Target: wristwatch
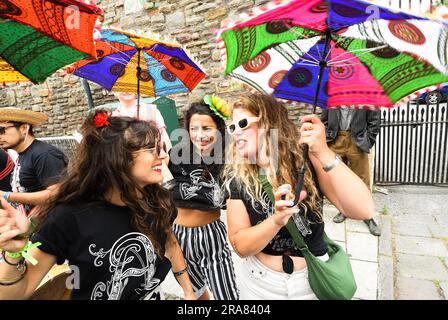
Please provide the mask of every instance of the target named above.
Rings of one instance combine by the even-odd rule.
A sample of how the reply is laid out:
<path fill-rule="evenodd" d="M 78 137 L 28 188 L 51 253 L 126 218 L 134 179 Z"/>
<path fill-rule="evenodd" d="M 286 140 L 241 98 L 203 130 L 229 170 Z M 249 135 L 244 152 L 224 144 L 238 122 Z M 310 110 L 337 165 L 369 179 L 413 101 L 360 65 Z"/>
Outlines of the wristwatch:
<path fill-rule="evenodd" d="M 336 153 L 336 157 L 334 161 L 328 165 L 322 167 L 325 172 L 328 172 L 334 168 L 342 162 L 342 158 L 337 154 Z"/>

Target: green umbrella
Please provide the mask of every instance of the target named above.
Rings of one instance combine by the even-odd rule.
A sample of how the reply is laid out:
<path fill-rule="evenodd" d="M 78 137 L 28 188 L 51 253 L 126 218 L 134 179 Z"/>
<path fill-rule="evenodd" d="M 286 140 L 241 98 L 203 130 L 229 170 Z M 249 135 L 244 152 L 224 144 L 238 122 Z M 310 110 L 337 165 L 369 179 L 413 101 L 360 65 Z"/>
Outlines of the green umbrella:
<path fill-rule="evenodd" d="M 95 48 L 93 40 L 93 30 L 96 20 L 102 12 L 98 7 L 88 5 L 75 0 L 44 0 L 35 2 L 18 0 L 1 0 L 0 5 L 0 83 L 24 81 L 31 81 L 35 83 L 40 83 L 57 70 L 82 59 L 96 56 Z M 78 8 L 76 12 L 69 11 L 74 7 Z"/>

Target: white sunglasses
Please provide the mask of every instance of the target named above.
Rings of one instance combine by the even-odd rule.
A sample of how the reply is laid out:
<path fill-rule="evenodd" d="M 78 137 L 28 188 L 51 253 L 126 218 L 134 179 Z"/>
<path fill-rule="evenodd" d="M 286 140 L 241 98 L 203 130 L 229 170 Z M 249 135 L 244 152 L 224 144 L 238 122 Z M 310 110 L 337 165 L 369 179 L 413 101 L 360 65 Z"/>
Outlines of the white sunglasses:
<path fill-rule="evenodd" d="M 227 131 L 232 135 L 234 134 L 237 128 L 237 126 L 242 130 L 243 130 L 247 129 L 250 125 L 250 124 L 258 122 L 261 119 L 258 117 L 247 117 L 240 119 L 237 123 L 233 123 L 227 126 Z"/>

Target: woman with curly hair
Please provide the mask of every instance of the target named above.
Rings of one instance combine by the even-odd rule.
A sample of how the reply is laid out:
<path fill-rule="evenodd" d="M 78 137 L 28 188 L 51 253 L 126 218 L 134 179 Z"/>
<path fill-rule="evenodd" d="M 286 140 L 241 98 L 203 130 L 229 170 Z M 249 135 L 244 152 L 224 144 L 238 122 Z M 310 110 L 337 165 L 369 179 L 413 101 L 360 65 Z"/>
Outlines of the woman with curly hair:
<path fill-rule="evenodd" d="M 28 239 L 14 238 L 28 230 L 30 221 L 1 198 L 3 208 L 0 212 L 0 246 L 4 259 L 0 264 L 0 299 L 28 298 L 55 263 L 60 264 L 67 260 L 77 279 L 71 295 L 72 299 L 112 300 L 125 299 L 160 299 L 159 286 L 172 267 L 187 299 L 195 299 L 182 253 L 171 228 L 177 213 L 169 193 L 159 185 L 162 180 L 161 164 L 166 155 L 160 145 L 160 136 L 157 130 L 146 122 L 126 117 L 112 117 L 100 110 L 88 117 L 82 128 L 83 139 L 67 176 L 61 181 L 55 194 L 39 217 L 41 223 L 38 230 L 31 239 L 34 244 L 30 246 Z"/>
<path fill-rule="evenodd" d="M 230 195 L 227 205 L 229 239 L 235 250 L 240 256 L 246 258 L 242 262 L 239 286 L 241 299 L 317 299 L 308 283 L 306 263 L 300 250 L 285 227 L 291 216 L 310 251 L 323 260 L 328 260 L 327 248 L 324 239 L 324 225 L 322 217 L 322 193 L 338 208 L 342 209 L 350 218 L 362 220 L 371 218 L 374 213 L 374 204 L 367 187 L 353 172 L 349 170 L 327 146 L 324 126 L 317 116 L 313 115 L 303 117 L 300 132 L 288 117 L 287 108 L 271 96 L 252 94 L 237 101 L 233 107 L 233 122 L 227 127 L 234 140 L 229 149 L 229 160 L 223 171 L 224 184 Z M 309 161 L 305 175 L 303 190 L 295 190 L 297 176 L 304 162 L 302 146 L 306 144 L 309 148 Z M 266 176 L 275 191 L 275 203 L 271 202 L 260 181 L 260 175 Z M 297 207 L 291 199 L 299 191 L 301 202 Z"/>

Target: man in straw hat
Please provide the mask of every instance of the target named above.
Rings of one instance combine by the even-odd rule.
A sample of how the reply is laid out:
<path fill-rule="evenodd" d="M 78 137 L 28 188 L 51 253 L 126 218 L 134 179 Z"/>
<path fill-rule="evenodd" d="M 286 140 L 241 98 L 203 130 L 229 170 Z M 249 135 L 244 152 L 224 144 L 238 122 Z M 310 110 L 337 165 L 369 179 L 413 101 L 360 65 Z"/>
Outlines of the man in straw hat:
<path fill-rule="evenodd" d="M 18 157 L 15 161 L 15 167 L 12 175 L 11 182 L 12 192 L 8 192 L 0 191 L 0 195 L 8 201 L 24 205 L 18 206 L 21 210 L 28 213 L 33 206 L 43 204 L 46 202 L 50 194 L 51 186 L 57 182 L 60 175 L 67 165 L 67 160 L 63 152 L 53 146 L 38 140 L 34 137 L 33 130 L 33 126 L 38 126 L 46 122 L 48 118 L 44 113 L 7 107 L 9 108 L 0 108 L 0 147 L 4 149 L 12 149 L 18 153 Z"/>

